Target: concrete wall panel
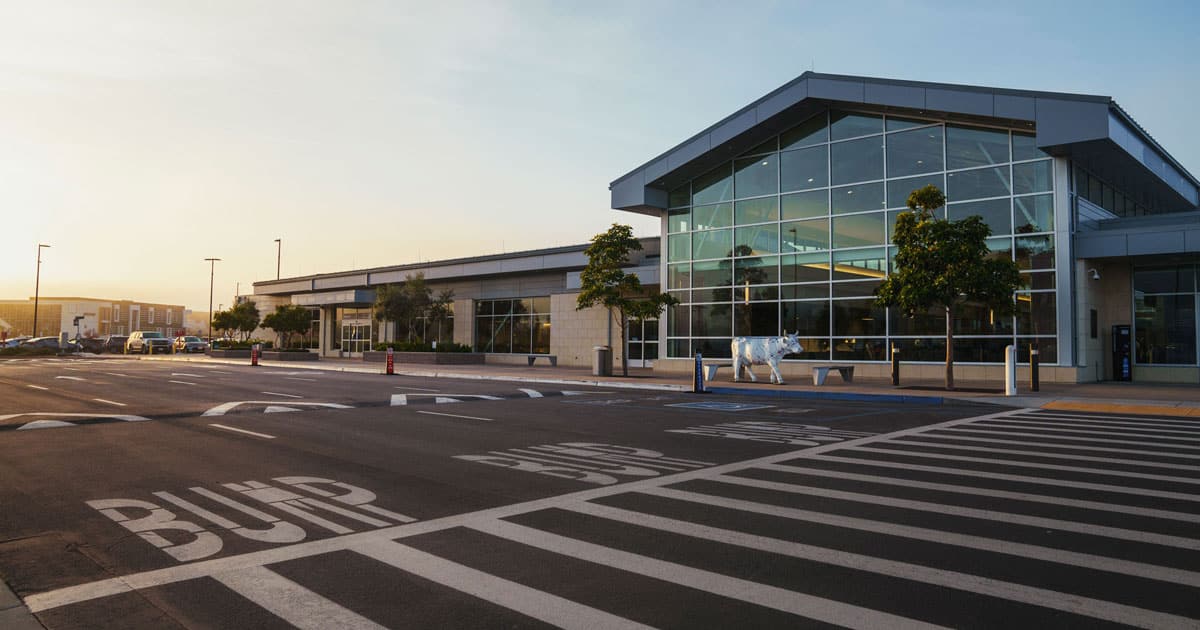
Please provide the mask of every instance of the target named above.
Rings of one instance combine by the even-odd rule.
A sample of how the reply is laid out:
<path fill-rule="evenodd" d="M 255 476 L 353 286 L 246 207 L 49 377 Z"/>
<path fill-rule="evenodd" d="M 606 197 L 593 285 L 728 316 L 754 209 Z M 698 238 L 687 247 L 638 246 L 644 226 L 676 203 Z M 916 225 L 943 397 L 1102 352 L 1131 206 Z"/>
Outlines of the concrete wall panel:
<path fill-rule="evenodd" d="M 1032 121 L 1036 120 L 1036 101 L 1033 97 L 999 94 L 994 94 L 994 115 L 998 117 Z"/>
<path fill-rule="evenodd" d="M 1077 233 L 1076 240 L 1076 249 L 1075 254 L 1077 258 L 1099 258 L 1115 256 L 1128 256 L 1125 234 L 1106 235 L 1098 233 L 1090 233 L 1085 236 Z"/>
<path fill-rule="evenodd" d="M 1184 233 L 1179 231 L 1172 231 L 1168 232 L 1155 232 L 1127 234 L 1128 251 L 1129 255 L 1159 254 L 1183 252 L 1185 243 Z"/>
<path fill-rule="evenodd" d="M 978 92 L 947 89 L 927 88 L 926 93 L 926 108 L 931 110 L 964 113 L 985 116 L 994 116 L 994 111 L 993 97 L 991 92 Z"/>
<path fill-rule="evenodd" d="M 926 109 L 925 89 L 921 87 L 874 83 L 868 82 L 865 86 L 865 103 L 920 109 Z"/>

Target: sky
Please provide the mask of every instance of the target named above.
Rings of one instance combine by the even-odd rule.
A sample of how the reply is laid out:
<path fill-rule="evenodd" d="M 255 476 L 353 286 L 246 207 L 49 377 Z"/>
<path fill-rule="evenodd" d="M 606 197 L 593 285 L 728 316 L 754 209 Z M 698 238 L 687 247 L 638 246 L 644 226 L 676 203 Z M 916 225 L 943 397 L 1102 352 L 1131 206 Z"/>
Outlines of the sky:
<path fill-rule="evenodd" d="M 276 238 L 281 239 L 281 275 L 286 277 L 582 243 L 614 222 L 629 223 L 642 236 L 658 235 L 657 219 L 611 210 L 607 184 L 805 71 L 1112 96 L 1190 172 L 1200 177 L 1200 123 L 1194 113 L 1200 98 L 1200 3 L 1192 2 L 777 2 L 599 2 L 207 0 L 0 2 L 0 300 L 33 296 L 38 242 L 44 244 L 40 294 L 165 302 L 208 310 L 210 263 L 215 256 L 214 307 L 276 275 Z"/>

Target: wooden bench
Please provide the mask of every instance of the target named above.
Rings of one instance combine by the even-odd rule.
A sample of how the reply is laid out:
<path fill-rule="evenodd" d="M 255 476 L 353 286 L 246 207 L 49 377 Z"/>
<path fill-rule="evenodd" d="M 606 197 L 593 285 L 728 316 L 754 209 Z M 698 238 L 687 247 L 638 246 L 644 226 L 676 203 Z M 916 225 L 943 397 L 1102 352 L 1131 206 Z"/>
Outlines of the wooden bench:
<path fill-rule="evenodd" d="M 543 358 L 547 359 L 551 366 L 557 366 L 557 356 L 555 355 L 536 354 L 534 355 L 527 355 L 527 365 L 531 366 L 535 364 L 536 359 Z"/>
<path fill-rule="evenodd" d="M 824 384 L 829 372 L 834 369 L 839 372 L 844 382 L 848 383 L 853 381 L 854 365 L 831 365 L 827 366 L 813 366 L 813 382 L 816 387 Z"/>

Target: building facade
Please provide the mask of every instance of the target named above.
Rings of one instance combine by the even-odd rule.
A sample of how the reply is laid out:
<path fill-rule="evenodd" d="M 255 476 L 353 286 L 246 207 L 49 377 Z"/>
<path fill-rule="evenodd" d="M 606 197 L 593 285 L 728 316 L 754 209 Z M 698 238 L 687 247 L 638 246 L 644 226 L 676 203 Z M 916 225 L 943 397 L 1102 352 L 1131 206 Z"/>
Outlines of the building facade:
<path fill-rule="evenodd" d="M 422 273 L 434 296 L 444 291 L 454 292 L 450 316 L 442 321 L 421 320 L 418 336 L 425 341 L 454 342 L 487 354 L 487 362 L 524 362 L 529 355 L 554 355 L 562 365 L 590 365 L 595 345 L 610 345 L 619 361 L 624 345 L 619 330 L 601 307 L 576 311 L 580 272 L 586 264 L 585 244 L 530 251 L 257 282 L 250 297 L 264 316 L 280 304 L 295 304 L 308 308 L 313 317 L 310 331 L 293 342 L 327 356 L 356 357 L 380 343 L 395 340 L 395 325 L 372 316 L 377 287 L 402 283 L 406 278 Z M 629 326 L 629 355 L 635 366 L 651 366 L 660 353 L 657 341 L 660 322 L 635 322 Z M 658 289 L 659 238 L 642 239 L 643 250 L 632 254 L 630 268 L 649 289 Z M 259 330 L 255 336 L 272 338 L 271 331 Z"/>
<path fill-rule="evenodd" d="M 136 330 L 156 331 L 171 336 L 186 329 L 184 306 L 128 300 L 115 300 L 80 297 L 40 297 L 37 306 L 37 331 L 33 330 L 34 300 L 0 300 L 0 330 L 6 331 L 8 337 L 23 336 L 57 336 L 65 331 L 71 336 L 93 337 L 111 334 L 127 334 Z M 81 318 L 78 326 L 74 324 L 76 316 Z"/>
<path fill-rule="evenodd" d="M 918 376 L 938 376 L 945 355 L 944 314 L 933 311 L 911 319 L 874 305 L 874 291 L 893 268 L 892 227 L 911 190 L 933 183 L 946 193 L 945 219 L 980 215 L 992 229 L 991 254 L 1017 261 L 1022 277 L 1016 317 L 1000 317 L 980 305 L 964 307 L 955 319 L 955 358 L 961 378 L 1000 378 L 1005 346 L 1016 345 L 1022 363 L 1038 348 L 1044 379 L 1068 382 L 1119 379 L 1200 383 L 1196 317 L 1200 255 L 1200 184 L 1109 97 L 1037 92 L 806 73 L 611 183 L 612 208 L 660 217 L 662 224 L 661 285 L 681 301 L 662 322 L 659 370 L 686 370 L 695 353 L 727 358 L 731 336 L 800 333 L 805 351 L 785 360 L 785 373 L 807 374 L 814 362 L 853 363 L 868 375 L 886 375 L 893 347 Z"/>

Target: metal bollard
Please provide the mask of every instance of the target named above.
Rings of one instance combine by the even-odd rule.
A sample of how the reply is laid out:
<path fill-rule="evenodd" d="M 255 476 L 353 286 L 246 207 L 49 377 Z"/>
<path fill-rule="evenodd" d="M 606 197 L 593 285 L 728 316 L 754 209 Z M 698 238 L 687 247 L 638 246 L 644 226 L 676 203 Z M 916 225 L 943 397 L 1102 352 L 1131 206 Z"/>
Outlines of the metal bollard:
<path fill-rule="evenodd" d="M 1016 396 L 1016 347 L 1012 345 L 1008 345 L 1005 349 L 1005 396 Z"/>
<path fill-rule="evenodd" d="M 703 371 L 702 354 L 701 352 L 696 352 L 693 374 L 693 386 L 692 393 L 708 393 L 706 389 Z"/>
<path fill-rule="evenodd" d="M 388 346 L 386 353 L 386 375 L 394 375 L 394 349 Z"/>
<path fill-rule="evenodd" d="M 891 369 L 892 385 L 898 387 L 900 384 L 900 362 L 899 357 L 900 349 L 893 344 L 891 354 Z"/>
<path fill-rule="evenodd" d="M 1039 351 L 1037 343 L 1030 343 L 1030 369 L 1031 383 L 1030 387 L 1032 392 L 1038 392 L 1040 388 L 1039 365 L 1040 360 L 1039 355 Z"/>

